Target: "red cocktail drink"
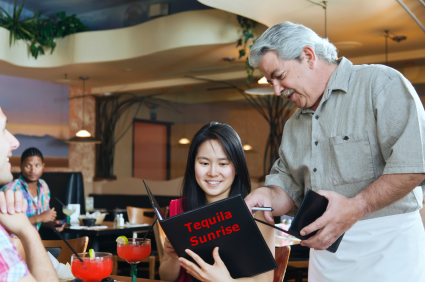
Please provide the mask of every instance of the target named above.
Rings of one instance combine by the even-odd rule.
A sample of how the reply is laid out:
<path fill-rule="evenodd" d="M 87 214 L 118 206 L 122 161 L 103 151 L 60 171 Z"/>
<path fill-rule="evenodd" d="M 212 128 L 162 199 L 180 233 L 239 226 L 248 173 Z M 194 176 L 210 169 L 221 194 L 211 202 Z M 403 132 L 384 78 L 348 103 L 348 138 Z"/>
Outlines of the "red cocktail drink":
<path fill-rule="evenodd" d="M 127 243 L 125 240 L 117 240 L 117 252 L 118 256 L 124 259 L 131 264 L 131 272 L 132 282 L 136 282 L 137 272 L 137 264 L 142 260 L 150 255 L 151 251 L 151 239 L 133 238 L 129 238 Z"/>
<path fill-rule="evenodd" d="M 71 258 L 71 270 L 74 276 L 86 282 L 98 282 L 107 277 L 112 273 L 113 263 L 112 254 L 108 253 L 104 253 L 96 252 L 94 258 L 90 258 L 88 253 L 83 253 L 79 254 L 83 261 L 82 263 L 74 254 Z"/>
<path fill-rule="evenodd" d="M 118 256 L 124 259 L 129 263 L 133 263 L 137 264 L 138 263 L 143 259 L 149 256 L 151 252 L 151 245 L 149 245 L 145 244 L 145 245 L 130 244 L 128 245 L 118 245 L 117 248 L 117 252 Z"/>

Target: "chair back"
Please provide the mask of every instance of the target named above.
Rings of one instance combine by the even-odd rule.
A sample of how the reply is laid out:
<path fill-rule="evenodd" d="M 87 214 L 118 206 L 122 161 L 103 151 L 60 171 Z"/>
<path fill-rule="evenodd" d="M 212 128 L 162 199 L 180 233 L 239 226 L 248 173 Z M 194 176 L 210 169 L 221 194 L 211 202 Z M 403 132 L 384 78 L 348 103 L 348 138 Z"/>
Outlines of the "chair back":
<path fill-rule="evenodd" d="M 274 271 L 274 277 L 273 282 L 282 282 L 285 275 L 286 269 L 287 268 L 290 251 L 290 247 L 288 244 L 287 246 L 277 247 L 275 247 L 275 260 L 278 266 L 277 267 Z"/>
<path fill-rule="evenodd" d="M 18 238 L 10 238 L 15 247 L 20 255 L 22 260 L 26 261 L 26 257 L 23 245 L 20 239 Z"/>
<path fill-rule="evenodd" d="M 127 206 L 127 213 L 130 224 L 141 224 L 145 223 L 150 225 L 153 223 L 156 218 L 156 216 L 153 208 L 143 208 L 137 207 Z"/>
<path fill-rule="evenodd" d="M 60 263 L 66 264 L 67 262 L 71 263 L 71 255 L 73 254 L 72 250 L 68 247 L 64 241 L 60 240 L 42 240 L 42 242 L 45 248 L 61 248 L 61 250 L 57 259 Z M 86 252 L 87 247 L 88 243 L 88 236 L 85 236 L 80 238 L 67 240 L 67 241 L 72 248 L 78 253 L 82 253 Z"/>
<path fill-rule="evenodd" d="M 166 236 L 159 222 L 156 222 L 158 223 L 154 225 L 153 229 L 155 237 L 155 240 L 157 248 L 159 259 L 159 261 L 161 261 L 164 254 L 164 250 L 165 238 Z"/>
<path fill-rule="evenodd" d="M 156 218 L 156 215 L 153 208 L 143 208 L 137 207 L 127 206 L 127 213 L 130 224 L 139 224 L 146 223 L 150 225 L 153 223 Z M 165 207 L 162 207 L 161 209 L 165 217 L 165 219 L 168 215 L 169 206 Z"/>

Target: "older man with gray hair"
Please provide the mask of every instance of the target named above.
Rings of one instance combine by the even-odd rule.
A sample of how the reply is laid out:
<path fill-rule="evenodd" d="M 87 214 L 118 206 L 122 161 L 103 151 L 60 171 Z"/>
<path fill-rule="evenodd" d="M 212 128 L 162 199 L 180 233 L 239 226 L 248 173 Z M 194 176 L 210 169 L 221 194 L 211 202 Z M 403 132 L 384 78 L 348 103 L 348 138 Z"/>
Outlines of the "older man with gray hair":
<path fill-rule="evenodd" d="M 318 233 L 300 244 L 310 247 L 309 281 L 425 281 L 425 234 L 419 211 L 422 205 L 425 170 L 425 117 L 424 108 L 415 90 L 409 81 L 394 69 L 381 65 L 354 65 L 345 58 L 338 59 L 335 46 L 305 26 L 288 22 L 284 22 L 267 29 L 250 50 L 249 61 L 252 67 L 258 66 L 274 89 L 276 95 L 285 97 L 299 107 L 285 125 L 278 159 L 266 179 L 265 186 L 254 190 L 246 199 L 247 206 L 273 206 L 275 216 L 287 213 L 294 205 L 299 206 L 308 188 L 316 191 L 329 200 L 327 210 L 321 217 L 301 231 L 302 236 L 319 229 Z M 336 253 L 323 251 L 345 232 L 344 237 Z M 272 222 L 272 214 L 268 213 L 267 219 Z"/>

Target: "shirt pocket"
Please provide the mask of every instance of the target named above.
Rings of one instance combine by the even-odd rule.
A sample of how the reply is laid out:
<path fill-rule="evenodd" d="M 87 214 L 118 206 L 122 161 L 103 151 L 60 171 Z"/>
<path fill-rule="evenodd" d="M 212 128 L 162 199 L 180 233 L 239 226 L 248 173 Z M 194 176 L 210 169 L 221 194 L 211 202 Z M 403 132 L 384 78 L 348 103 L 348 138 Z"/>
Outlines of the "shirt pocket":
<path fill-rule="evenodd" d="M 367 131 L 359 133 L 354 133 L 342 135 L 330 138 L 330 150 L 332 166 L 332 180 L 334 185 L 350 184 L 373 179 L 375 176 L 373 164 L 371 147 L 368 136 Z"/>

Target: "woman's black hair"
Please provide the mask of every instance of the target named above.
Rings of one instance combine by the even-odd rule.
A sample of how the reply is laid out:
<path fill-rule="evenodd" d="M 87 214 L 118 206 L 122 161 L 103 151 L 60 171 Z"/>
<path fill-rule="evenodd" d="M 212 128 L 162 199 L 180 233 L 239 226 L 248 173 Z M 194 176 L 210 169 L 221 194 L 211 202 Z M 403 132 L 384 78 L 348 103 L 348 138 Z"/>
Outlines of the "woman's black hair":
<path fill-rule="evenodd" d="M 22 153 L 21 158 L 21 166 L 25 160 L 29 157 L 36 156 L 41 157 L 39 158 L 43 161 L 41 162 L 44 163 L 44 159 L 42 154 L 40 150 L 34 147 L 29 147 L 31 148 L 28 148 Z"/>
<path fill-rule="evenodd" d="M 217 140 L 221 145 L 228 158 L 235 168 L 235 177 L 230 190 L 229 196 L 240 194 L 243 198 L 248 195 L 251 189 L 250 178 L 246 162 L 245 154 L 243 150 L 241 141 L 235 130 L 229 125 L 216 122 L 212 122 L 204 126 L 196 133 L 191 143 L 188 156 L 186 169 L 183 181 L 182 192 L 182 207 L 183 211 L 191 210 L 206 204 L 206 200 L 205 193 L 197 183 L 195 173 L 195 161 L 200 145 L 209 140 Z"/>

